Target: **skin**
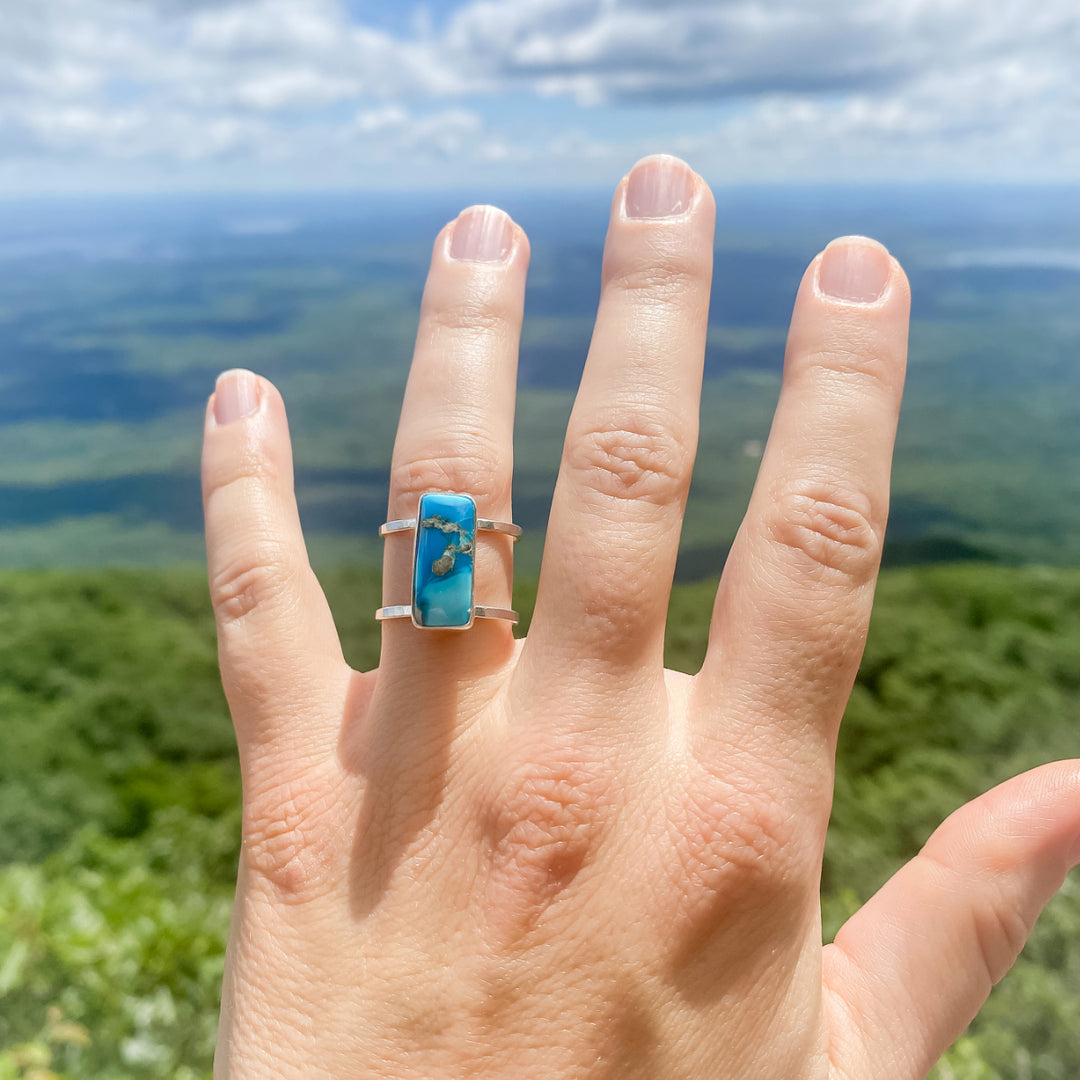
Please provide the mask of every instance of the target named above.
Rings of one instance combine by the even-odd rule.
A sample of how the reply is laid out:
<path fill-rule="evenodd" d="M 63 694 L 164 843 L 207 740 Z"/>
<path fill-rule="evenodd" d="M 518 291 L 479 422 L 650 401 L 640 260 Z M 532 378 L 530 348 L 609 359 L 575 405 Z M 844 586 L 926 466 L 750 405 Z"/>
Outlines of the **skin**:
<path fill-rule="evenodd" d="M 796 298 L 779 404 L 756 487 L 718 588 L 706 662 L 694 677 L 663 670 L 664 621 L 694 454 L 713 247 L 714 201 L 705 183 L 674 158 L 645 159 L 615 191 L 596 328 L 569 428 L 553 502 L 535 614 L 527 640 L 516 642 L 507 623 L 478 621 L 469 632 L 421 631 L 405 620 L 384 623 L 380 669 L 356 673 L 344 663 L 329 609 L 307 560 L 295 503 L 285 408 L 274 387 L 249 373 L 225 373 L 208 405 L 203 468 L 211 592 L 217 617 L 222 674 L 236 729 L 244 776 L 244 836 L 215 1070 L 216 1078 L 720 1078 L 735 1080 L 915 1080 L 924 1076 L 1014 961 L 1038 913 L 1080 857 L 1080 761 L 1054 763 L 1013 779 L 953 814 L 913 859 L 823 949 L 818 894 L 838 727 L 863 649 L 886 519 L 890 462 L 905 365 L 910 290 L 901 267 L 878 244 L 860 237 L 836 241 L 810 264 Z M 411 517 L 423 490 L 470 491 L 482 516 L 511 521 L 513 390 L 529 247 L 523 231 L 506 221 L 503 259 L 461 258 L 465 230 L 499 225 L 497 212 L 468 210 L 437 237 L 393 460 L 388 518 Z M 509 607 L 512 550 L 506 537 L 480 533 L 476 560 L 479 601 Z M 408 599 L 411 533 L 386 538 L 384 604 Z M 640 192 L 659 180 L 685 184 L 685 206 L 670 216 L 633 216 Z M 884 279 L 878 299 L 835 297 L 838 269 L 877 266 Z"/>

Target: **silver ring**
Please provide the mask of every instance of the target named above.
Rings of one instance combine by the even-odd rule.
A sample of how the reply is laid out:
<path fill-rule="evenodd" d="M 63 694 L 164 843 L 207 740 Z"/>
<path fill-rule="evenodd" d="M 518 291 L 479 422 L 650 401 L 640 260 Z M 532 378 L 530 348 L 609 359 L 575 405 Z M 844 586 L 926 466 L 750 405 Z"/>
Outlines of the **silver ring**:
<path fill-rule="evenodd" d="M 380 526 L 380 537 L 413 529 L 412 595 L 410 604 L 386 605 L 375 612 L 376 620 L 410 618 L 414 626 L 425 629 L 468 629 L 476 618 L 499 619 L 517 624 L 518 613 L 510 609 L 477 604 L 474 600 L 474 559 L 476 531 L 481 530 L 502 533 L 516 539 L 521 535 L 521 528 L 514 523 L 478 518 L 474 499 L 469 494 L 431 491 L 420 496 L 416 518 L 391 520 Z"/>
<path fill-rule="evenodd" d="M 511 609 L 474 605 L 472 610 L 474 618 L 501 619 L 517 624 L 519 620 L 519 616 L 517 612 Z M 382 621 L 399 618 L 411 618 L 413 614 L 413 605 L 394 605 L 377 609 L 375 616 L 377 620 Z"/>
<path fill-rule="evenodd" d="M 477 518 L 475 524 L 475 528 L 480 531 L 489 531 L 508 535 L 516 540 L 521 536 L 522 530 L 520 526 L 513 523 Z M 397 519 L 385 522 L 379 527 L 379 536 L 384 537 L 390 534 L 415 529 L 417 524 L 417 517 L 407 519 Z"/>

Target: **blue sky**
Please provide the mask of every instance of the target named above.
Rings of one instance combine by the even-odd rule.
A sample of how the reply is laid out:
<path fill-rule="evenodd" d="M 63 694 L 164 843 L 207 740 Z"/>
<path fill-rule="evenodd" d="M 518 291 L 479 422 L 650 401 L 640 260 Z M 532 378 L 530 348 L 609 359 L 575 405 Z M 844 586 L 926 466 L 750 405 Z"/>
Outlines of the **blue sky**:
<path fill-rule="evenodd" d="M 1069 0 L 443 0 L 420 4 L 382 0 L 0 0 L 0 192 L 229 189 L 609 186 L 641 154 L 665 150 L 683 154 L 714 183 L 793 181 L 1080 181 L 1080 3 Z"/>

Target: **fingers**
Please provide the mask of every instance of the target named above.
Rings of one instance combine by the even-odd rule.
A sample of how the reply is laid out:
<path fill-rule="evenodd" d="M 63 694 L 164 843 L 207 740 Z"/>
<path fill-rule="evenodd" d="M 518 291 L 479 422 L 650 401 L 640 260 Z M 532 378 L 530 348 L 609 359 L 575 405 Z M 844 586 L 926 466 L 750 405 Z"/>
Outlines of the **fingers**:
<path fill-rule="evenodd" d="M 294 749 L 323 745 L 330 727 L 340 721 L 340 709 L 327 705 L 343 696 L 348 669 L 343 660 L 332 616 L 307 559 L 294 495 L 291 451 L 284 407 L 279 394 L 269 382 L 244 370 L 224 372 L 208 405 L 205 425 L 202 470 L 210 591 L 216 618 L 222 676 L 242 751 L 254 743 L 285 743 Z"/>
<path fill-rule="evenodd" d="M 824 987 L 831 1033 L 830 1059 L 838 1065 L 837 1080 L 923 1080 L 932 1065 L 972 1019 L 990 991 L 1014 963 L 1044 905 L 1059 888 L 1069 868 L 1080 861 L 1080 760 L 1050 764 L 1012 779 L 958 810 L 935 832 L 919 856 L 898 872 L 842 929 L 824 955 Z"/>
<path fill-rule="evenodd" d="M 887 513 L 890 467 L 905 369 L 910 298 L 906 278 L 898 263 L 877 242 L 857 237 L 834 241 L 807 269 L 796 300 L 786 354 L 783 387 L 750 505 L 725 567 L 714 610 L 708 655 L 695 688 L 704 714 L 712 719 L 704 739 L 731 738 L 731 725 L 752 727 L 755 742 L 776 740 L 801 771 L 807 763 L 793 748 L 809 749 L 813 764 L 828 769 L 835 733 L 859 663 L 869 619 Z"/>
<path fill-rule="evenodd" d="M 419 496 L 428 490 L 472 494 L 478 518 L 511 520 L 512 438 L 518 349 L 529 248 L 524 234 L 501 209 L 480 206 L 465 210 L 436 240 L 422 308 L 417 340 L 393 454 L 389 508 L 390 519 L 416 517 Z M 384 623 L 381 671 L 438 672 L 441 679 L 448 665 L 465 675 L 473 664 L 506 658 L 514 642 L 507 622 L 479 621 L 466 633 L 416 629 L 407 618 Z M 475 537 L 475 603 L 509 608 L 512 578 L 512 543 L 506 536 L 480 531 Z M 384 564 L 384 605 L 410 604 L 413 533 L 404 531 L 386 538 Z"/>
<path fill-rule="evenodd" d="M 714 204 L 706 184 L 677 158 L 655 157 L 640 161 L 616 191 L 604 256 L 603 287 L 593 339 L 568 429 L 550 517 L 536 606 L 521 664 L 530 684 L 541 684 L 545 672 L 646 671 L 655 682 L 661 679 L 664 622 L 688 485 L 694 460 L 712 264 Z"/>

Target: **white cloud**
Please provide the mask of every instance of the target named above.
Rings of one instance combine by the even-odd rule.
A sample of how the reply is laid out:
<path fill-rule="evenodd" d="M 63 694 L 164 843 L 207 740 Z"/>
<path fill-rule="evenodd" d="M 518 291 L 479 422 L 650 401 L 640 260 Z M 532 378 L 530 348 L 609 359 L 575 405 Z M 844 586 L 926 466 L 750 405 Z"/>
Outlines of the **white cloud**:
<path fill-rule="evenodd" d="M 0 0 L 0 158 L 30 164 L 50 158 L 82 163 L 98 160 L 204 162 L 248 157 L 253 163 L 305 157 L 316 161 L 343 145 L 355 131 L 346 112 L 335 119 L 330 112 L 366 101 L 388 101 L 396 95 L 434 99 L 446 89 L 427 46 L 352 23 L 338 0 L 235 0 L 229 3 L 129 0 Z M 394 135 L 394 146 L 411 150 L 427 147 L 436 155 L 452 154 L 476 119 L 443 109 L 430 119 L 414 118 Z"/>
<path fill-rule="evenodd" d="M 1058 70 L 1048 67 L 1038 72 L 1007 57 L 948 72 L 930 73 L 888 92 L 860 92 L 838 98 L 772 94 L 713 133 L 711 141 L 700 139 L 696 148 L 705 156 L 721 145 L 726 163 L 715 162 L 722 175 L 734 170 L 744 176 L 867 179 L 929 179 L 942 176 L 972 179 L 1037 179 L 1051 175 L 1080 177 L 1080 148 L 1068 133 L 1075 129 L 1080 108 L 1074 84 Z"/>
<path fill-rule="evenodd" d="M 272 156 L 273 134 L 268 125 L 256 119 L 232 116 L 194 117 L 184 112 L 162 112 L 139 107 L 101 111 L 74 105 L 52 105 L 25 111 L 20 118 L 19 125 L 25 140 L 37 149 L 68 157 L 105 156 L 121 160 L 147 157 L 185 161 L 198 161 L 243 154 L 256 158 Z"/>
<path fill-rule="evenodd" d="M 455 109 L 415 116 L 398 104 L 360 112 L 355 119 L 349 133 L 357 140 L 376 139 L 384 156 L 405 152 L 415 155 L 442 157 L 451 157 L 459 153 L 468 145 L 475 144 L 482 127 L 481 119 L 476 113 L 463 109 Z"/>
<path fill-rule="evenodd" d="M 451 19 L 445 38 L 446 52 L 461 70 L 473 72 L 496 83 L 576 93 L 583 101 L 701 99 L 769 92 L 815 93 L 896 87 L 928 71 L 981 62 L 1006 53 L 1033 65 L 1049 62 L 1069 71 L 1080 42 L 1080 10 L 1073 0 L 1043 0 L 1037 5 L 1007 0 L 817 0 L 620 0 L 473 0 Z"/>
<path fill-rule="evenodd" d="M 259 110 L 308 107 L 369 95 L 385 97 L 397 93 L 432 94 L 442 89 L 426 47 L 351 23 L 338 0 L 241 0 L 227 4 L 147 3 L 137 0 L 0 0 L 0 93 L 5 99 L 39 97 L 62 99 L 96 97 L 98 107 L 108 103 L 110 88 L 122 83 L 148 101 L 245 106 Z"/>
<path fill-rule="evenodd" d="M 1080 175 L 1080 159 L 1069 134 L 1080 125 L 1080 6 L 1073 0 L 994 0 L 733 0 L 473 0 L 449 22 L 445 50 L 456 64 L 490 85 L 572 98 L 581 106 L 725 102 L 740 115 L 694 136 L 670 137 L 668 147 L 700 152 L 719 176 L 786 176 L 857 177 Z"/>
<path fill-rule="evenodd" d="M 390 105 L 361 112 L 355 118 L 354 127 L 357 134 L 363 136 L 377 135 L 389 131 L 399 131 L 402 127 L 410 122 L 411 117 L 407 110 L 399 105 Z"/>
<path fill-rule="evenodd" d="M 439 27 L 416 6 L 411 31 L 397 35 L 359 23 L 335 0 L 0 0 L 0 165 L 29 176 L 44 161 L 120 163 L 154 162 L 167 180 L 169 162 L 294 163 L 280 175 L 317 177 L 336 154 L 359 182 L 385 182 L 395 161 L 402 177 L 417 163 L 431 158 L 527 180 L 600 178 L 642 149 L 668 148 L 689 154 L 715 176 L 818 176 L 1009 175 L 1080 176 L 1080 158 L 1070 139 L 1080 117 L 1080 9 L 1075 0 L 632 0 L 467 0 Z M 637 107 L 692 103 L 700 111 L 696 129 L 677 131 Z M 534 128 L 513 122 L 501 100 L 507 92 L 539 98 L 545 119 Z M 598 120 L 621 108 L 617 138 Z"/>

